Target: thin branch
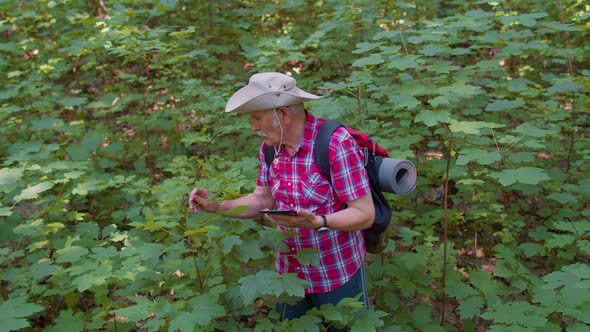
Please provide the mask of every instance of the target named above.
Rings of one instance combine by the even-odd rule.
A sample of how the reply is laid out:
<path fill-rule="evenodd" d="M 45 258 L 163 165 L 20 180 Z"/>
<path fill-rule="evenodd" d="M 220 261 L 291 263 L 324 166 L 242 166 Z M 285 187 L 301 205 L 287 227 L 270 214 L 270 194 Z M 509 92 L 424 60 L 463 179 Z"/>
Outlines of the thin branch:
<path fill-rule="evenodd" d="M 447 125 L 443 123 L 443 126 L 448 134 L 449 140 L 448 148 L 448 152 L 446 158 L 445 184 L 444 187 L 444 223 L 443 227 L 444 231 L 443 240 L 443 261 L 442 284 L 441 290 L 442 298 L 442 303 L 440 323 L 444 326 L 445 320 L 445 314 L 446 310 L 447 300 L 445 292 L 447 275 L 448 237 L 448 211 L 449 207 L 448 203 L 449 199 L 449 177 L 451 161 L 452 146 L 453 140 L 453 134 Z"/>

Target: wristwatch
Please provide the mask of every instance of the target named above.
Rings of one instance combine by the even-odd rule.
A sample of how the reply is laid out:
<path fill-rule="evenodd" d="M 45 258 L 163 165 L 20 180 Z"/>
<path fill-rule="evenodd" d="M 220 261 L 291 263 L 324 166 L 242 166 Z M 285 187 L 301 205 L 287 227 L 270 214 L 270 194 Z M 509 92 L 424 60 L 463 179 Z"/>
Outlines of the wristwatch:
<path fill-rule="evenodd" d="M 327 217 L 324 215 L 318 215 L 322 218 L 323 222 L 323 225 L 315 229 L 318 231 L 330 230 L 328 229 L 330 229 L 327 222 Z"/>

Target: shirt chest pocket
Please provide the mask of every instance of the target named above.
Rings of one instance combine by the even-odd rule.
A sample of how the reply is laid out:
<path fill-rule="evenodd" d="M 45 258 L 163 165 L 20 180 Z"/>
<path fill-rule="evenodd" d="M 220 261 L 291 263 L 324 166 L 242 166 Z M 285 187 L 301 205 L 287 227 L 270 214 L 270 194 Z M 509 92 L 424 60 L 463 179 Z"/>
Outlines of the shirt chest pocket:
<path fill-rule="evenodd" d="M 299 198 L 302 206 L 313 211 L 321 206 L 325 206 L 327 202 L 333 199 L 331 187 L 330 183 L 319 174 L 317 173 L 312 173 L 297 183 L 297 189 L 300 194 Z"/>

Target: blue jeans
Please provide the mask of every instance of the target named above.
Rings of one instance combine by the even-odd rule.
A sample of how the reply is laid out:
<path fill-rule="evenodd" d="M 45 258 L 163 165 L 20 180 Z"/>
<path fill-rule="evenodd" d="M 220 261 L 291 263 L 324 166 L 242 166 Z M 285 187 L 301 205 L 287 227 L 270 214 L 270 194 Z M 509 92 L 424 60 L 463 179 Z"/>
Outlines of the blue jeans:
<path fill-rule="evenodd" d="M 315 293 L 307 294 L 300 301 L 293 305 L 282 303 L 277 303 L 276 308 L 277 312 L 281 315 L 281 320 L 298 318 L 304 315 L 309 309 L 318 308 L 323 304 L 331 304 L 335 305 L 344 298 L 354 297 L 362 293 L 360 301 L 364 302 L 365 306 L 369 309 L 368 294 L 366 286 L 364 266 L 362 264 L 361 266 L 352 278 L 346 283 L 340 287 L 332 291 L 324 293 Z M 328 331 L 346 331 L 348 329 L 340 330 L 330 327 Z"/>

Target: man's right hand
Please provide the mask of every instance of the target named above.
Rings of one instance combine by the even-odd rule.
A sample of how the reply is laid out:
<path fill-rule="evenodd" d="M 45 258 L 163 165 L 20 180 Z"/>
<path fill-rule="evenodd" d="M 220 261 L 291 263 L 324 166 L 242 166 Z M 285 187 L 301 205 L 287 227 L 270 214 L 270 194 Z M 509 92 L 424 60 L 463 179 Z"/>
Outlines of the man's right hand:
<path fill-rule="evenodd" d="M 218 210 L 220 204 L 216 201 L 211 198 L 208 191 L 202 188 L 194 188 L 189 196 L 189 207 L 193 212 L 198 213 L 202 210 L 208 212 L 214 212 Z"/>

